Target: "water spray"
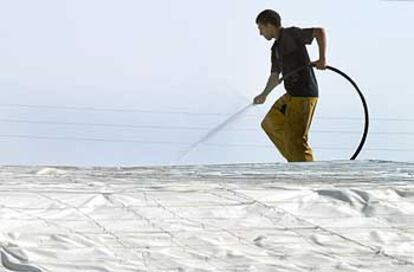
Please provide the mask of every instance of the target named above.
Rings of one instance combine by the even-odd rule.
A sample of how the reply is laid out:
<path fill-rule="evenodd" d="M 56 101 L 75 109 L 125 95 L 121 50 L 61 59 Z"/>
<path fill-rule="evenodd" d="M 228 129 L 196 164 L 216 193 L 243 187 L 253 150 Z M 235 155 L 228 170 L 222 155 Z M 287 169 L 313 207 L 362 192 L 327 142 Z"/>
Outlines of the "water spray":
<path fill-rule="evenodd" d="M 185 151 L 183 155 L 180 156 L 179 161 L 182 161 L 187 155 L 201 144 L 209 139 L 223 128 L 237 119 L 246 111 L 254 105 L 251 103 L 247 105 L 235 113 L 233 114 L 221 123 L 215 127 L 213 128 L 198 141 L 192 145 Z"/>

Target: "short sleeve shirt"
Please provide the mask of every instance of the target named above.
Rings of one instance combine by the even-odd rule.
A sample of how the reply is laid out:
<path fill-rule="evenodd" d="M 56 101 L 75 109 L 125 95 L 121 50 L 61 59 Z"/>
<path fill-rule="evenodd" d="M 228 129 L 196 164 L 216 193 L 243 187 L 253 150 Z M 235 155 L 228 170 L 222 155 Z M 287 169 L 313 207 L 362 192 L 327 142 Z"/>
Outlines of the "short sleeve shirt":
<path fill-rule="evenodd" d="M 272 47 L 271 56 L 271 72 L 283 73 L 281 75 L 286 75 L 300 67 L 304 66 L 310 63 L 310 59 L 306 47 L 307 44 L 311 44 L 313 40 L 313 28 L 306 28 L 290 27 L 288 28 L 281 28 L 279 36 Z M 285 89 L 291 96 L 304 97 L 318 97 L 318 87 L 314 71 L 312 67 L 308 67 L 293 74 L 284 80 Z"/>

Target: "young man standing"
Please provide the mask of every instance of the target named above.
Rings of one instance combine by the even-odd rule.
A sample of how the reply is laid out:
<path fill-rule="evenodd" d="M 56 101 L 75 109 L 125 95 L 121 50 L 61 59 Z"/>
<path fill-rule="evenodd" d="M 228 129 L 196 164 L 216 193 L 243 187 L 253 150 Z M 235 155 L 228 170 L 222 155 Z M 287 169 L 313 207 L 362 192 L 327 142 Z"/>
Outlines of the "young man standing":
<path fill-rule="evenodd" d="M 288 162 L 298 162 L 313 161 L 314 158 L 312 150 L 308 143 L 308 133 L 314 113 L 318 98 L 318 87 L 313 68 L 309 66 L 292 74 L 292 72 L 301 67 L 311 64 L 305 44 L 310 44 L 315 37 L 319 48 L 319 60 L 312 63 L 317 69 L 325 69 L 327 65 L 325 56 L 326 52 L 326 38 L 324 28 L 305 28 L 291 27 L 285 28 L 281 26 L 281 19 L 278 13 L 272 10 L 264 10 L 258 15 L 256 20 L 260 33 L 265 39 L 269 40 L 276 39 L 271 50 L 271 73 L 266 86 L 263 92 L 254 98 L 254 104 L 263 104 L 271 91 L 280 83 L 279 78 L 280 72 L 284 75 L 289 75 L 284 81 L 286 93 L 276 101 L 262 122 L 262 127 L 271 140 Z"/>

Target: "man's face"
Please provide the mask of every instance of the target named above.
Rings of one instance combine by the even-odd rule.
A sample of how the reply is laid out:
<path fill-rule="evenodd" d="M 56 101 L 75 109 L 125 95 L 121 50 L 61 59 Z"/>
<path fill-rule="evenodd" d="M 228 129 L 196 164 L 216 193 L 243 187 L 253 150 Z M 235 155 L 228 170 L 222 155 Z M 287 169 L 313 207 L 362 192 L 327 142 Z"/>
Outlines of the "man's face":
<path fill-rule="evenodd" d="M 258 27 L 260 35 L 264 37 L 265 39 L 270 40 L 274 37 L 274 26 L 273 26 L 270 24 L 260 24 L 259 22 Z"/>

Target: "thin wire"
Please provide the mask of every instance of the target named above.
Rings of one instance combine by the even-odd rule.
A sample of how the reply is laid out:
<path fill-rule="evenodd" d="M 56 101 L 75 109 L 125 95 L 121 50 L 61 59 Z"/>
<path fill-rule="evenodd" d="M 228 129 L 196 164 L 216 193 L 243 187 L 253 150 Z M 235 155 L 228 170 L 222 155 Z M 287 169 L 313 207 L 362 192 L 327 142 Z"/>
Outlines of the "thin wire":
<path fill-rule="evenodd" d="M 158 217 L 148 217 L 145 219 L 127 219 L 117 218 L 116 222 L 146 222 L 149 220 L 160 220 L 159 222 L 167 223 L 169 222 L 174 223 L 178 222 L 175 217 L 162 218 L 162 220 Z M 264 227 L 256 226 L 253 228 L 258 231 L 285 230 L 297 229 L 306 230 L 312 230 L 317 227 L 303 227 L 299 225 L 291 225 L 291 226 L 278 229 L 277 227 L 273 226 Z M 365 233 L 365 231 L 358 232 L 361 230 L 372 230 L 373 226 L 344 226 L 324 225 L 324 227 L 332 229 L 339 229 L 352 230 L 352 233 Z M 397 228 L 403 230 L 414 230 L 414 227 L 401 224 L 394 224 L 390 226 L 376 226 L 374 230 L 388 230 Z M 197 220 L 202 219 L 203 220 L 207 219 L 217 221 L 227 221 L 230 219 L 243 219 L 243 217 L 213 218 L 195 217 L 191 217 L 192 220 L 197 219 Z M 34 222 L 33 218 L 10 218 L 6 219 L 2 219 L 2 221 L 9 222 Z M 69 222 L 85 222 L 85 220 L 77 219 L 46 219 L 50 222 L 62 222 L 60 223 Z M 224 230 L 206 230 L 201 228 L 196 230 L 188 230 L 185 232 L 193 233 L 204 232 L 221 232 Z M 239 228 L 235 227 L 230 230 L 234 231 L 251 231 L 251 227 L 249 226 L 244 228 Z M 99 222 L 114 222 L 114 219 L 99 219 Z M 351 218 L 335 218 L 333 217 L 328 219 L 336 222 L 341 219 L 353 219 Z M 122 231 L 122 233 L 140 233 L 146 231 Z M 322 218 L 314 217 L 300 217 L 304 219 L 316 219 L 320 220 Z M 352 218 L 364 219 L 371 219 L 366 217 L 354 217 Z M 404 239 L 404 241 L 414 241 L 414 239 Z M 91 208 L 83 208 L 89 211 Z M 102 232 L 93 232 L 95 234 Z M 405 224 L 412 223 L 411 221 L 407 223 Z M 77 208 L 81 211 L 83 209 Z M 378 219 L 377 217 L 372 219 Z M 151 229 L 149 232 L 153 232 Z M 178 234 L 181 231 L 177 231 Z"/>
<path fill-rule="evenodd" d="M 23 108 L 43 109 L 64 110 L 79 111 L 112 112 L 122 112 L 156 114 L 185 114 L 199 116 L 220 116 L 229 115 L 232 113 L 206 112 L 202 113 L 193 111 L 187 111 L 183 110 L 177 111 L 146 110 L 147 109 L 132 109 L 110 108 L 84 107 L 68 106 L 37 105 L 21 104 L 0 104 L 0 107 Z M 363 118 L 357 117 L 330 117 L 316 116 L 315 119 L 344 120 L 355 120 L 359 121 L 364 119 Z M 414 118 L 376 118 L 374 117 L 370 120 L 389 121 L 414 122 Z M 250 115 L 246 114 L 245 116 L 257 116 L 255 115 Z"/>
<path fill-rule="evenodd" d="M 0 134 L 0 138 L 13 139 L 20 139 L 43 140 L 73 141 L 101 142 L 122 143 L 137 143 L 155 145 L 177 145 L 186 147 L 191 146 L 187 143 L 170 141 L 151 141 L 145 140 L 123 139 L 94 138 L 82 137 L 68 137 L 46 136 L 24 135 L 18 135 Z M 269 145 L 243 144 L 224 144 L 213 143 L 209 144 L 204 144 L 204 146 L 218 147 L 227 148 L 265 148 L 269 148 Z M 414 152 L 414 149 L 405 149 L 383 148 L 366 148 L 365 151 L 376 151 L 399 152 L 405 152 L 410 153 Z M 324 150 L 346 150 L 344 151 L 352 150 L 352 148 L 314 147 L 315 149 Z"/>
<path fill-rule="evenodd" d="M 109 112 L 132 113 L 137 113 L 160 114 L 187 114 L 191 115 L 214 116 L 219 116 L 228 115 L 228 113 L 202 113 L 187 111 L 162 111 L 152 110 L 132 109 L 110 108 L 83 107 L 71 106 L 60 106 L 40 105 L 36 105 L 14 104 L 0 104 L 0 107 L 26 108 L 41 109 L 63 110 L 80 111 L 104 112 Z"/>
<path fill-rule="evenodd" d="M 181 130 L 205 130 L 209 128 L 205 127 L 201 127 L 181 126 L 165 126 L 143 125 L 114 124 L 108 123 L 94 123 L 72 122 L 66 122 L 42 121 L 14 119 L 0 119 L 0 122 L 14 123 L 37 124 L 53 125 L 64 126 L 85 126 L 89 127 L 92 126 L 105 127 L 126 128 L 130 128 L 139 129 L 143 128 L 148 129 L 164 129 L 168 130 L 172 129 Z"/>
<path fill-rule="evenodd" d="M 123 124 L 101 123 L 89 123 L 79 122 L 43 121 L 33 120 L 11 119 L 0 119 L 0 122 L 11 123 L 19 123 L 39 125 L 71 126 L 100 127 L 121 128 L 144 129 L 167 130 L 199 130 L 204 131 L 210 129 L 210 127 L 192 126 L 186 126 L 150 125 L 133 125 Z M 355 131 L 333 130 L 320 130 L 316 129 L 311 131 L 314 134 L 358 134 L 361 132 Z M 372 135 L 414 135 L 414 132 L 401 132 L 373 131 L 369 133 Z M 234 127 L 228 126 L 230 127 L 223 127 L 222 130 L 241 131 L 258 131 L 261 129 L 259 127 L 255 128 L 242 128 Z"/>
<path fill-rule="evenodd" d="M 212 204 L 209 202 L 204 202 L 210 204 L 205 204 L 198 200 L 199 205 L 193 203 L 185 205 L 181 205 L 166 203 L 167 207 L 180 208 L 210 208 L 219 207 L 250 206 L 256 202 L 236 203 L 222 203 Z M 391 216 L 407 218 L 414 217 L 414 214 L 405 214 L 397 215 L 390 213 L 376 213 L 371 216 L 349 215 L 345 215 L 340 219 L 346 219 L 358 217 L 359 218 L 370 218 L 373 216 Z M 378 204 L 399 203 L 397 204 L 406 203 L 414 203 L 414 200 L 401 200 L 397 201 L 381 200 L 368 202 L 371 204 Z M 46 208 L 43 207 L 23 207 L 15 206 L 1 205 L 2 207 L 12 209 L 42 210 Z M 298 200 L 287 200 L 285 201 L 262 201 L 263 203 L 270 204 L 275 204 L 279 203 L 288 204 L 298 204 Z M 345 206 L 350 204 L 337 200 L 335 201 L 312 201 L 311 204 L 333 204 L 344 203 Z M 128 207 L 135 208 L 142 208 L 147 207 L 152 208 L 160 206 L 158 205 L 145 204 L 147 205 L 128 205 Z M 305 216 L 303 217 L 312 218 L 322 219 L 339 218 L 336 216 L 331 217 L 329 216 Z M 65 208 L 53 207 L 48 207 L 47 210 L 65 210 Z M 123 206 L 112 206 L 110 207 L 105 207 L 108 209 L 121 209 Z M 35 194 L 41 193 L 45 193 L 48 191 L 36 191 Z M 92 192 L 88 194 L 97 194 L 97 192 Z M 180 195 L 185 194 L 185 192 L 180 192 Z M 82 207 L 75 206 L 80 209 L 82 209 Z M 166 193 L 170 193 L 170 191 L 165 191 Z M 5 191 L 0 190 L 1 193 Z M 66 192 L 69 194 L 72 192 Z M 191 195 L 191 192 L 187 193 Z M 71 194 L 77 194 L 76 192 Z M 99 194 L 105 194 L 104 192 Z M 219 218 L 218 216 L 213 218 Z M 140 193 L 144 191 L 140 191 Z"/>
<path fill-rule="evenodd" d="M 125 143 L 140 143 L 144 144 L 167 145 L 177 145 L 188 146 L 188 144 L 187 143 L 183 143 L 168 141 L 146 141 L 142 140 L 124 139 L 118 139 L 98 138 L 76 137 L 53 137 L 45 136 L 23 135 L 12 135 L 0 134 L 1 139 L 2 138 L 10 138 L 25 139 L 46 140 L 50 140 L 73 141 L 81 141 L 98 142 L 102 142 Z"/>
<path fill-rule="evenodd" d="M 112 245 L 111 249 L 123 249 L 130 250 L 143 249 L 143 250 L 151 248 L 174 248 L 176 247 L 181 248 L 181 246 L 173 245 L 154 245 L 147 246 L 149 245 L 135 246 L 127 246 L 124 248 L 113 246 Z M 301 241 L 285 242 L 280 240 L 276 243 L 279 245 L 306 245 L 308 244 Z M 56 247 L 49 245 L 40 245 L 38 246 L 25 246 L 24 249 L 35 249 L 39 248 L 44 249 L 56 249 Z M 108 249 L 108 248 L 96 246 L 95 245 L 90 247 L 84 246 L 72 245 L 70 249 L 85 249 L 89 248 L 100 249 L 104 249 L 102 248 Z M 216 246 L 223 246 L 221 247 L 230 246 L 236 246 L 242 244 L 237 242 L 229 243 L 231 242 L 225 243 L 221 242 Z M 358 254 L 362 254 L 360 252 L 340 250 L 340 253 L 343 253 L 351 255 Z M 389 251 L 403 253 L 414 253 L 414 251 L 401 250 L 386 250 Z M 198 247 L 206 247 L 209 243 L 201 244 L 191 244 L 191 246 Z M 389 242 L 403 242 L 406 240 L 390 240 Z M 359 241 L 370 242 L 374 242 L 371 240 L 363 240 L 363 239 Z M 48 233 L 57 235 L 62 234 L 66 233 L 52 233 L 48 232 Z M 294 256 L 294 253 L 289 253 L 289 255 Z M 32 233 L 35 234 L 46 234 L 44 233 Z M 97 233 L 91 235 L 101 234 L 103 233 Z M 13 246 L 9 246 L 9 248 L 13 248 Z M 376 253 L 371 253 L 374 254 Z"/>

